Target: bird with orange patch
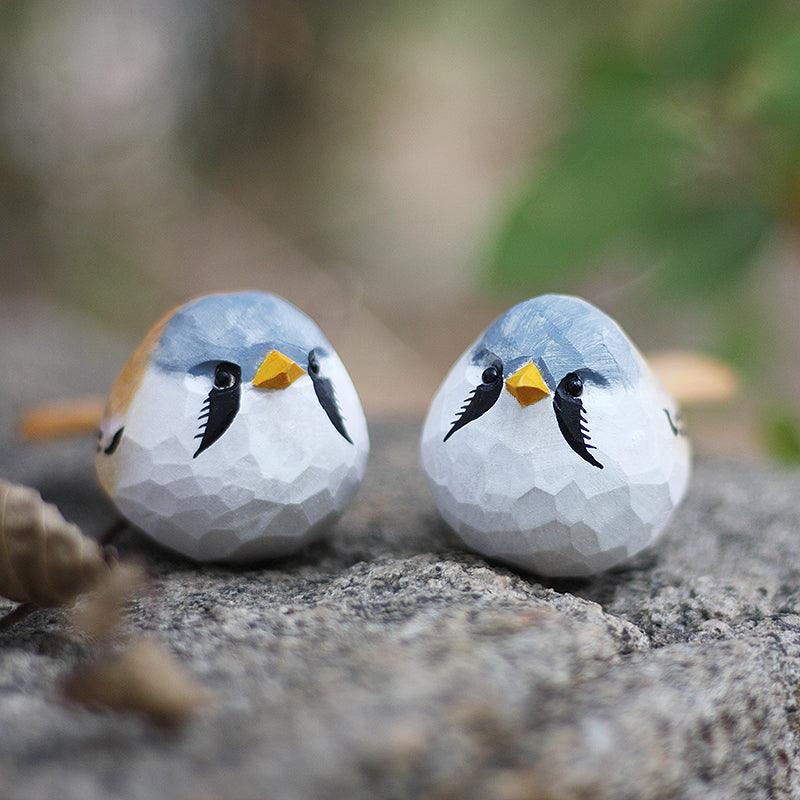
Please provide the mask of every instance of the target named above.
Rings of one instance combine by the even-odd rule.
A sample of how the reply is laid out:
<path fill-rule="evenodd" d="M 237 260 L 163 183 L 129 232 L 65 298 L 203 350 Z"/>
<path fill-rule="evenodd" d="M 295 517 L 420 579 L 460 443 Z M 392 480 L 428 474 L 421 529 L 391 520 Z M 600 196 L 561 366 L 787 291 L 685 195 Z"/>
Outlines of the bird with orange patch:
<path fill-rule="evenodd" d="M 110 393 L 98 437 L 97 471 L 101 483 L 121 514 L 160 544 L 198 561 L 247 562 L 289 554 L 317 536 L 345 510 L 363 478 L 369 449 L 367 425 L 356 390 L 342 362 L 316 323 L 288 302 L 273 294 L 249 292 L 203 296 L 182 306 L 160 321 L 147 335 L 123 369 Z"/>

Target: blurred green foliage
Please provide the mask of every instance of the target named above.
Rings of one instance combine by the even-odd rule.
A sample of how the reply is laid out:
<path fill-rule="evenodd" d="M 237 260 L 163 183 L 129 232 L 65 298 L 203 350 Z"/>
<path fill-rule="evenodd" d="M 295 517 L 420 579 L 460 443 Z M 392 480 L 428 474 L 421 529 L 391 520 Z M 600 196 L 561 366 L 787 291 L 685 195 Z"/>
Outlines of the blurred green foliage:
<path fill-rule="evenodd" d="M 781 411 L 775 411 L 768 415 L 763 424 L 764 439 L 767 450 L 772 457 L 786 464 L 800 464 L 800 427 L 795 416 L 791 412 Z"/>
<path fill-rule="evenodd" d="M 675 297 L 693 297 L 717 308 L 724 319 L 726 305 L 754 264 L 767 236 L 777 227 L 795 224 L 800 200 L 800 17 L 795 4 L 776 0 L 713 0 L 670 4 L 643 3 L 644 13 L 634 13 L 629 2 L 587 4 L 585 13 L 589 15 L 560 129 L 506 214 L 493 249 L 489 273 L 494 286 L 530 290 L 563 288 L 605 259 L 621 256 L 628 263 L 655 267 L 648 276 L 648 287 L 673 292 Z"/>
<path fill-rule="evenodd" d="M 365 287 L 362 297 L 401 328 L 471 296 L 471 274 L 464 266 L 464 251 L 484 229 L 473 214 L 513 169 L 521 178 L 492 242 L 489 283 L 520 295 L 550 290 L 628 294 L 630 321 L 676 332 L 671 345 L 711 348 L 743 370 L 752 385 L 770 385 L 773 391 L 749 391 L 747 400 L 764 411 L 799 373 L 764 355 L 796 351 L 795 320 L 770 308 L 753 270 L 766 244 L 800 221 L 800 15 L 795 0 L 602 0 L 504 0 L 476 5 L 457 0 L 327 3 L 322 0 L 236 0 L 222 4 L 188 4 L 183 0 L 113 4 L 48 0 L 10 0 L 0 5 L 0 248 L 5 291 L 47 292 L 120 328 L 138 331 L 148 310 L 218 280 L 208 263 L 193 281 L 194 251 L 218 241 L 226 263 L 218 279 L 249 286 L 265 281 L 268 243 L 286 241 L 311 261 Z M 798 432 L 791 414 L 775 411 L 763 424 L 769 447 L 784 457 L 797 450 Z M 540 138 L 543 124 L 549 133 L 544 151 L 519 156 Z M 440 269 L 434 283 L 419 278 Z M 676 313 L 689 324 L 672 327 Z M 455 335 L 439 325 L 443 341 Z"/>
<path fill-rule="evenodd" d="M 490 256 L 490 284 L 519 293 L 566 289 L 580 285 L 600 266 L 613 283 L 614 259 L 641 277 L 630 284 L 652 300 L 692 307 L 711 325 L 712 348 L 756 379 L 769 362 L 775 320 L 744 299 L 765 244 L 800 224 L 800 17 L 796 3 L 779 0 L 712 0 L 632 5 L 623 0 L 571 9 L 586 16 L 552 142 L 541 154 L 504 215 Z M 770 400 L 761 397 L 763 442 L 770 453 L 783 462 L 800 463 L 800 429 L 796 414 L 770 408 Z"/>

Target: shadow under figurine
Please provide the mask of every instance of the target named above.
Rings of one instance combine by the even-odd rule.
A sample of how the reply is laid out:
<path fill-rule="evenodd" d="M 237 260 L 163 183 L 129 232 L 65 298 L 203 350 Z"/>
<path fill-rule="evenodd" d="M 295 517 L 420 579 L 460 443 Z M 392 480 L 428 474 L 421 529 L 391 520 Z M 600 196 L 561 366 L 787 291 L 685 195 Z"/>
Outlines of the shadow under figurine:
<path fill-rule="evenodd" d="M 188 303 L 166 316 L 146 336 L 122 370 L 109 395 L 98 441 L 97 470 L 100 482 L 122 515 L 160 544 L 198 561 L 247 562 L 286 555 L 309 542 L 348 506 L 363 478 L 369 450 L 367 425 L 356 390 L 342 362 L 318 326 L 292 304 L 272 294 L 251 292 L 205 296 Z"/>
<path fill-rule="evenodd" d="M 520 303 L 501 315 L 455 363 L 433 400 L 424 427 L 421 443 L 422 463 L 440 513 L 468 547 L 485 555 L 545 576 L 584 576 L 603 571 L 629 558 L 654 542 L 684 495 L 690 473 L 690 449 L 676 404 L 663 390 L 641 355 L 616 323 L 592 305 L 575 297 L 546 295 Z"/>

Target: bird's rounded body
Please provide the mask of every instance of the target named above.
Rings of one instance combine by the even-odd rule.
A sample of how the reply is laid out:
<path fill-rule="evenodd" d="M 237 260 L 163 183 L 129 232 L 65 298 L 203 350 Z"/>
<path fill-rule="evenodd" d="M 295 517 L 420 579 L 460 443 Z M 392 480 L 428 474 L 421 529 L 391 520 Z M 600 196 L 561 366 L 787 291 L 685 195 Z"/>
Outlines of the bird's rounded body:
<path fill-rule="evenodd" d="M 573 297 L 547 295 L 519 304 L 499 317 L 453 366 L 432 402 L 422 435 L 421 456 L 433 495 L 445 520 L 471 549 L 530 571 L 549 576 L 582 576 L 602 571 L 634 555 L 655 540 L 685 492 L 689 474 L 690 451 L 675 403 L 661 388 L 640 354 L 615 322 L 585 301 Z"/>
<path fill-rule="evenodd" d="M 315 322 L 285 300 L 270 294 L 250 292 L 204 296 L 177 309 L 156 325 L 130 359 L 111 391 L 98 447 L 97 468 L 100 481 L 122 515 L 161 544 L 198 561 L 247 562 L 287 555 L 314 538 L 340 515 L 352 499 L 364 475 L 369 447 L 367 427 L 358 396 L 343 364 Z"/>

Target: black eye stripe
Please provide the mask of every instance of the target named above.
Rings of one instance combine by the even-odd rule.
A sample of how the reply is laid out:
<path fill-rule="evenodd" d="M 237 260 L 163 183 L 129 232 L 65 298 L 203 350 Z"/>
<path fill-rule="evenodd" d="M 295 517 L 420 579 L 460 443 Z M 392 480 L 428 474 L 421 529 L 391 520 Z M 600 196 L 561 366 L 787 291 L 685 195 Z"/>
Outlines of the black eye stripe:
<path fill-rule="evenodd" d="M 592 443 L 585 408 L 581 398 L 584 388 L 584 383 L 587 379 L 601 387 L 609 384 L 603 376 L 589 369 L 584 369 L 577 372 L 568 373 L 559 383 L 553 396 L 553 405 L 559 429 L 568 445 L 582 458 L 593 466 L 603 470 L 603 466 L 589 451 L 596 449 Z M 457 431 L 484 414 L 493 407 L 502 392 L 503 382 L 503 366 L 501 360 L 497 359 L 482 373 L 482 383 L 470 393 L 459 414 L 444 438 L 444 443 Z"/>
<path fill-rule="evenodd" d="M 352 440 L 346 428 L 338 403 L 332 382 L 328 379 L 321 376 L 321 368 L 316 353 L 312 350 L 308 356 L 308 373 L 311 379 L 318 401 L 336 430 L 345 440 L 352 444 Z"/>
<path fill-rule="evenodd" d="M 553 404 L 559 429 L 568 445 L 582 458 L 590 464 L 602 470 L 603 466 L 589 451 L 597 448 L 592 445 L 584 405 L 580 397 L 583 389 L 583 384 L 579 376 L 575 373 L 569 373 L 560 382 L 554 394 Z M 580 392 L 575 393 L 580 381 Z"/>
<path fill-rule="evenodd" d="M 200 432 L 194 437 L 201 440 L 198 448 L 193 457 L 196 458 L 218 440 L 229 428 L 240 408 L 241 390 L 241 369 L 238 365 L 228 362 L 221 362 L 217 366 L 215 372 L 215 383 L 204 403 L 199 417 L 200 425 Z M 233 382 L 228 386 L 228 378 L 232 378 Z M 224 385 L 224 389 L 217 385 L 218 381 Z M 221 377 L 228 376 L 223 383 Z"/>
<path fill-rule="evenodd" d="M 497 401 L 503 389 L 503 364 L 499 359 L 495 359 L 484 371 L 482 375 L 482 383 L 472 391 L 463 405 L 458 416 L 443 439 L 444 443 L 457 431 L 489 411 Z"/>

